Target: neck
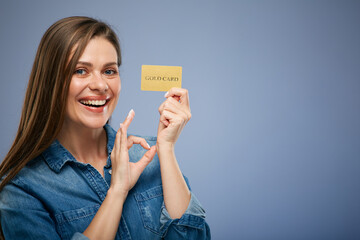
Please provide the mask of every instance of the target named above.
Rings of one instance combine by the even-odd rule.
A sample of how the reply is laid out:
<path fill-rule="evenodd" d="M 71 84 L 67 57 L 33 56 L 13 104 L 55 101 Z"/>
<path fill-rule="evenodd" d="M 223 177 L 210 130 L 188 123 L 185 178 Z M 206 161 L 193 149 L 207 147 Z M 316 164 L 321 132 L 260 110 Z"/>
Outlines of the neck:
<path fill-rule="evenodd" d="M 107 157 L 107 150 L 106 146 L 107 142 L 106 133 L 104 128 L 93 129 L 73 123 L 70 123 L 65 120 L 62 128 L 57 138 L 60 143 L 79 161 L 85 163 L 92 163 L 98 159 L 103 159 Z"/>

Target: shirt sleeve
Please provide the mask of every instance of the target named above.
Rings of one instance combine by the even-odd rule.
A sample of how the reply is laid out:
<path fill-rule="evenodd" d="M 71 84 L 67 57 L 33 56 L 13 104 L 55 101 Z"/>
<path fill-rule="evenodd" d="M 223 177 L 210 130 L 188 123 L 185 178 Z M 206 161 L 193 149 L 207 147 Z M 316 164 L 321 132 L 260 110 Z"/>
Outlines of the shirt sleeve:
<path fill-rule="evenodd" d="M 164 202 L 161 209 L 161 213 L 160 222 L 163 229 L 167 229 L 165 235 L 165 239 L 211 239 L 210 229 L 208 225 L 205 220 L 205 211 L 202 207 L 200 203 L 193 193 L 191 193 L 191 198 L 187 209 L 180 219 L 172 219 L 167 211 Z"/>
<path fill-rule="evenodd" d="M 50 215 L 46 210 L 41 202 L 18 186 L 12 183 L 8 183 L 0 193 L 0 218 L 3 234 L 6 240 L 19 239 L 53 239 L 51 240 L 61 239 L 56 230 L 55 224 Z M 75 233 L 72 238 L 74 240 L 79 240 L 88 239 L 86 236 L 80 233 Z"/>
<path fill-rule="evenodd" d="M 165 233 L 164 239 L 191 239 L 206 240 L 211 238 L 210 228 L 205 219 L 206 215 L 205 211 L 201 204 L 192 191 L 188 178 L 184 174 L 183 176 L 191 194 L 190 202 L 184 214 L 178 219 L 172 219 L 169 214 L 163 201 L 161 210 L 160 221 L 161 228 Z"/>

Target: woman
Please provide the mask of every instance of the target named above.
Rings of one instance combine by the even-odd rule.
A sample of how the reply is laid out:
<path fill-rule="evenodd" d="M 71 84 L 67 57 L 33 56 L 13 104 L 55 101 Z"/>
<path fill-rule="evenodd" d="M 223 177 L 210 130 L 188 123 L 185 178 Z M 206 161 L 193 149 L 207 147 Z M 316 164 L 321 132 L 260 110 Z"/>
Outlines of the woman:
<path fill-rule="evenodd" d="M 1 165 L 0 208 L 2 231 L 6 239 L 206 239 L 210 239 L 210 231 L 205 219 L 205 213 L 200 204 L 190 190 L 187 182 L 181 173 L 174 152 L 175 143 L 181 131 L 191 116 L 187 90 L 174 88 L 165 95 L 166 99 L 159 108 L 160 118 L 157 138 L 142 138 L 138 136 L 127 136 L 127 130 L 135 114 L 132 109 L 116 133 L 107 123 L 117 104 L 121 86 L 118 68 L 121 63 L 120 49 L 116 35 L 109 26 L 96 20 L 85 17 L 69 17 L 54 23 L 43 36 L 38 49 L 29 82 L 17 135 L 11 148 Z"/>

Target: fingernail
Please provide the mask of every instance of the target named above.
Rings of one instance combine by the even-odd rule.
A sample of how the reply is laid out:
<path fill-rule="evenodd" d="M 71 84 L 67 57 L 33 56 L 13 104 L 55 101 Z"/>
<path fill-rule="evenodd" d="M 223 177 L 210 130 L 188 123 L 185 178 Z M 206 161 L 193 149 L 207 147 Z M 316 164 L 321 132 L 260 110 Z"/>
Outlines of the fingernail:
<path fill-rule="evenodd" d="M 169 93 L 170 92 L 166 92 L 164 96 L 165 97 L 167 97 Z"/>
<path fill-rule="evenodd" d="M 120 129 L 124 126 L 122 125 L 124 124 L 120 123 Z"/>
<path fill-rule="evenodd" d="M 127 118 L 129 118 L 134 112 L 134 110 L 132 108 L 128 114 Z"/>
<path fill-rule="evenodd" d="M 148 148 L 150 148 L 150 145 L 147 143 Z"/>

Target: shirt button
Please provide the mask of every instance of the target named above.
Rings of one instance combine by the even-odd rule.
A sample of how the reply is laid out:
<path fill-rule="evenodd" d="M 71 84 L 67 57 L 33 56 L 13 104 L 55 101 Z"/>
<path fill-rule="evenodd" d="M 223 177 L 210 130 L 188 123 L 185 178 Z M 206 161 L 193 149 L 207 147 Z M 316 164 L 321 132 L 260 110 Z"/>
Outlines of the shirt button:
<path fill-rule="evenodd" d="M 112 173 L 112 169 L 110 169 L 109 172 L 110 176 Z"/>

